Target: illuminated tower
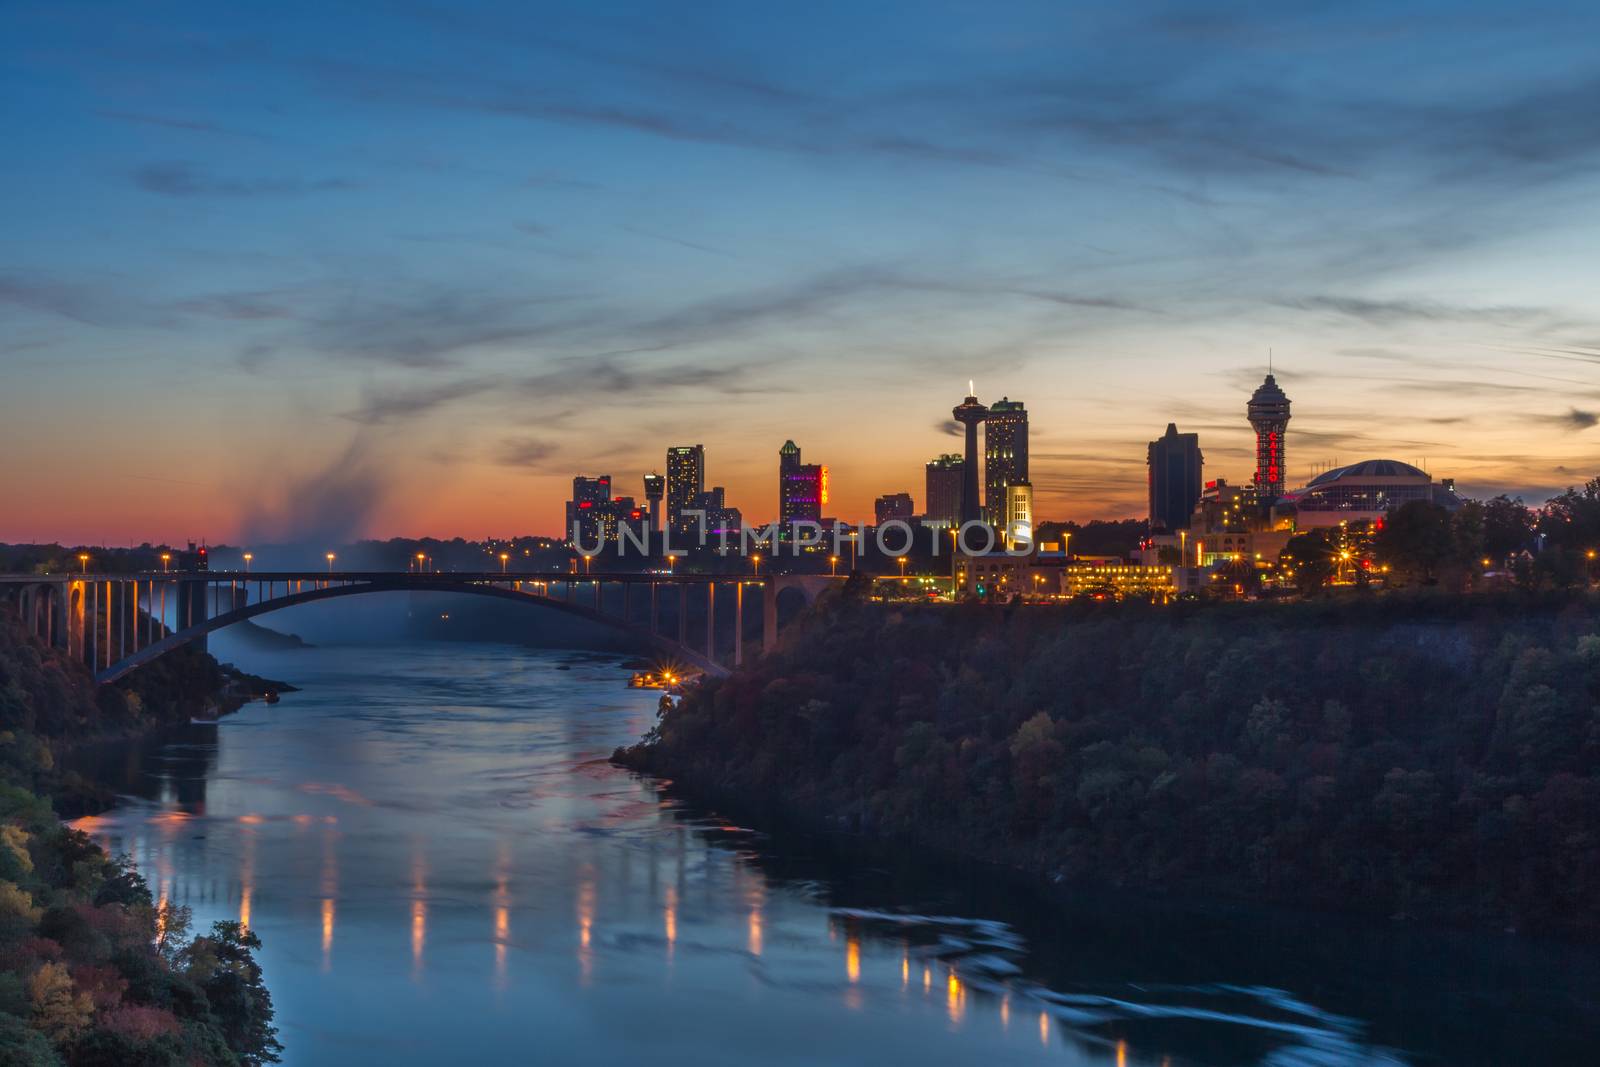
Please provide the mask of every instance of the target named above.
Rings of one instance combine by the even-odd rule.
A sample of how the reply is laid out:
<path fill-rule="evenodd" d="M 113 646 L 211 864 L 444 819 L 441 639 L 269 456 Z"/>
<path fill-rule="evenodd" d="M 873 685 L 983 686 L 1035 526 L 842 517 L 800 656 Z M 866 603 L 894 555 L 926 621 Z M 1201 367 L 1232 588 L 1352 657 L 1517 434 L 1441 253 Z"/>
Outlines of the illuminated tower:
<path fill-rule="evenodd" d="M 981 516 L 979 491 L 977 431 L 988 415 L 988 409 L 977 401 L 973 385 L 969 381 L 969 393 L 961 404 L 953 409 L 952 416 L 965 427 L 964 463 L 959 518 L 961 523 L 980 520 Z"/>
<path fill-rule="evenodd" d="M 1269 503 L 1282 495 L 1286 483 L 1284 441 L 1287 424 L 1290 418 L 1290 401 L 1269 373 L 1247 403 L 1247 417 L 1256 435 L 1256 468 L 1254 480 L 1258 498 L 1262 503 Z"/>
<path fill-rule="evenodd" d="M 697 519 L 683 514 L 685 510 L 692 510 L 697 497 L 704 492 L 705 460 L 704 445 L 697 444 L 690 446 L 675 446 L 668 449 L 666 460 L 666 487 L 667 521 L 673 534 L 684 537 L 698 529 Z"/>
<path fill-rule="evenodd" d="M 665 479 L 658 472 L 644 475 L 644 494 L 648 504 L 650 531 L 655 534 L 661 530 L 661 509 L 665 491 Z"/>
<path fill-rule="evenodd" d="M 1013 484 L 1029 482 L 1028 430 L 1028 416 L 1022 401 L 1014 402 L 1004 397 L 989 408 L 984 425 L 985 453 L 984 476 L 984 504 L 987 521 L 998 529 L 1006 529 L 1009 498 L 1006 488 Z"/>

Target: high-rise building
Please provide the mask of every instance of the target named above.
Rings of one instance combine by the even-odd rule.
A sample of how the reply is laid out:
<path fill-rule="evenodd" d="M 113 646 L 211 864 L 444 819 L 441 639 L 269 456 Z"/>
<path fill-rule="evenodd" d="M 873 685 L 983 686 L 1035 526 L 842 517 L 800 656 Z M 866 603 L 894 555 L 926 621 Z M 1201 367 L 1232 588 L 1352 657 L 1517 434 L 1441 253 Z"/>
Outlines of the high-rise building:
<path fill-rule="evenodd" d="M 1284 437 L 1290 417 L 1290 401 L 1269 373 L 1247 403 L 1247 417 L 1256 435 L 1256 468 L 1254 480 L 1258 498 L 1263 505 L 1270 504 L 1283 494 L 1286 480 Z"/>
<path fill-rule="evenodd" d="M 927 462 L 925 470 L 925 519 L 936 522 L 945 522 L 952 526 L 959 525 L 961 512 L 964 469 L 963 457 L 958 454 L 943 454 Z"/>
<path fill-rule="evenodd" d="M 742 524 L 742 516 L 738 509 L 727 506 L 726 501 L 725 489 L 719 485 L 698 495 L 691 506 L 705 514 L 706 531 L 710 538 L 720 538 L 725 535 L 737 538 Z"/>
<path fill-rule="evenodd" d="M 1033 510 L 1033 491 L 1030 481 L 1013 481 L 1005 486 L 1004 540 L 1008 550 L 1031 547 L 1033 542 L 1034 515 Z"/>
<path fill-rule="evenodd" d="M 979 496 L 977 428 L 988 417 L 988 408 L 978 402 L 974 393 L 970 393 L 952 412 L 953 418 L 964 426 L 965 432 L 964 463 L 962 470 L 962 488 L 958 513 L 959 523 L 980 520 L 982 507 Z"/>
<path fill-rule="evenodd" d="M 1022 402 L 1013 402 L 1005 397 L 989 407 L 984 426 L 985 448 L 985 519 L 999 530 L 1006 527 L 1006 511 L 1009 500 L 1006 490 L 1010 484 L 1029 482 L 1028 442 L 1028 417 Z"/>
<path fill-rule="evenodd" d="M 673 535 L 681 538 L 688 537 L 699 528 L 694 516 L 684 516 L 683 511 L 694 508 L 694 501 L 705 490 L 705 450 L 702 444 L 689 446 L 677 446 L 667 449 L 666 497 L 668 525 Z"/>
<path fill-rule="evenodd" d="M 800 521 L 821 522 L 823 506 L 828 502 L 828 471 L 826 466 L 801 463 L 801 449 L 790 439 L 780 448 L 779 493 L 779 537 L 783 540 L 792 539 L 794 532 L 792 524 Z"/>
<path fill-rule="evenodd" d="M 914 517 L 914 501 L 909 493 L 901 492 L 880 496 L 875 501 L 874 506 L 875 520 L 878 525 L 894 520 L 908 521 Z"/>
<path fill-rule="evenodd" d="M 644 494 L 647 502 L 650 528 L 651 533 L 658 533 L 661 528 L 661 507 L 665 492 L 665 479 L 659 473 L 651 473 L 644 476 Z"/>
<path fill-rule="evenodd" d="M 611 478 L 608 474 L 593 478 L 581 476 L 574 477 L 572 495 L 566 506 L 566 520 L 564 538 L 569 545 L 574 544 L 575 536 L 587 544 L 593 544 L 601 527 L 601 511 L 611 500 Z"/>
<path fill-rule="evenodd" d="M 1149 522 L 1151 532 L 1172 532 L 1190 527 L 1191 518 L 1201 494 L 1203 458 L 1196 433 L 1179 434 L 1174 423 L 1169 423 L 1164 436 L 1148 444 L 1147 456 L 1149 501 Z"/>

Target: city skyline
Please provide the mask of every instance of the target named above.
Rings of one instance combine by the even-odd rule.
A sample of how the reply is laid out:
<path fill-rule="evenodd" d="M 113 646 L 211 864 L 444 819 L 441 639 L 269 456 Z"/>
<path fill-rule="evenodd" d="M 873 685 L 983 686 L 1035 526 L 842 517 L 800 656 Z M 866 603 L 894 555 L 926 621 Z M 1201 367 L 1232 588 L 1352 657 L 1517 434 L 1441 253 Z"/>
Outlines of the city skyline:
<path fill-rule="evenodd" d="M 1598 16 L 1578 5 L 1541 4 L 1536 17 L 1474 8 L 1446 21 L 1380 5 L 1301 13 L 1216 5 L 1203 18 L 1157 4 L 1093 13 L 1036 9 L 1022 25 L 906 6 L 757 16 L 732 10 L 605 17 L 585 12 L 476 6 L 451 16 L 283 5 L 265 13 L 180 5 L 159 22 L 121 10 L 18 5 L 6 10 L 6 132 L 31 146 L 0 179 L 14 216 L 0 278 L 7 398 L 0 448 L 30 460 L 9 473 L 0 540 L 264 541 L 555 531 L 576 473 L 611 473 L 632 492 L 671 441 L 703 441 L 727 498 L 756 522 L 772 518 L 771 452 L 788 436 L 828 461 L 833 514 L 868 519 L 880 494 L 920 490 L 925 462 L 961 445 L 945 413 L 964 382 L 1027 400 L 1036 513 L 1063 521 L 1143 515 L 1145 447 L 1169 421 L 1201 435 L 1210 472 L 1247 480 L 1254 449 L 1239 403 L 1268 365 L 1295 401 L 1286 484 L 1334 463 L 1389 457 L 1452 476 L 1466 496 L 1508 492 L 1536 502 L 1589 476 L 1600 419 L 1600 319 L 1590 310 L 1594 154 L 1587 50 Z M 302 16 L 316 32 L 281 32 Z"/>

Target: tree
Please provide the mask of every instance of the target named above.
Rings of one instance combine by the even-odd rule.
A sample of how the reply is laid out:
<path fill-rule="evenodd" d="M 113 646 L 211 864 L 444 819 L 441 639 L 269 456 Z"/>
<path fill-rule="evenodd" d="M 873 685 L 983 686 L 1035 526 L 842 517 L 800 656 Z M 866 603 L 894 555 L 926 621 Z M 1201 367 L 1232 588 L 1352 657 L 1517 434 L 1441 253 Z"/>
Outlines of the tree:
<path fill-rule="evenodd" d="M 1317 530 L 1296 536 L 1288 541 L 1279 559 L 1292 571 L 1296 586 L 1304 594 L 1320 589 L 1333 577 L 1335 569 L 1334 549 L 1324 532 Z"/>
<path fill-rule="evenodd" d="M 94 1004 L 90 994 L 77 991 L 65 965 L 57 962 L 45 962 L 29 979 L 27 985 L 36 1027 L 59 1045 L 68 1043 L 87 1027 L 93 1014 Z"/>
<path fill-rule="evenodd" d="M 1397 572 L 1423 584 L 1434 584 L 1442 566 L 1453 558 L 1454 541 L 1450 514 L 1445 508 L 1427 501 L 1413 500 L 1389 512 L 1383 526 L 1375 538 L 1375 548 L 1380 558 Z"/>
<path fill-rule="evenodd" d="M 237 922 L 215 922 L 210 937 L 196 937 L 183 954 L 189 976 L 201 985 L 227 1044 L 247 1067 L 279 1062 L 282 1048 L 272 1022 L 274 1014 L 270 994 L 263 982 L 261 969 L 252 952 L 260 947 L 259 937 Z"/>
<path fill-rule="evenodd" d="M 1513 499 L 1502 494 L 1481 504 L 1483 542 L 1482 548 L 1485 555 L 1496 561 L 1502 561 L 1511 554 L 1528 547 L 1532 542 L 1536 524 L 1535 515 L 1524 503 L 1520 497 Z"/>
<path fill-rule="evenodd" d="M 1568 488 L 1566 492 L 1548 501 L 1539 523 L 1539 531 L 1550 545 L 1572 549 L 1582 553 L 1592 550 L 1600 550 L 1600 478 L 1592 478 L 1580 489 Z"/>

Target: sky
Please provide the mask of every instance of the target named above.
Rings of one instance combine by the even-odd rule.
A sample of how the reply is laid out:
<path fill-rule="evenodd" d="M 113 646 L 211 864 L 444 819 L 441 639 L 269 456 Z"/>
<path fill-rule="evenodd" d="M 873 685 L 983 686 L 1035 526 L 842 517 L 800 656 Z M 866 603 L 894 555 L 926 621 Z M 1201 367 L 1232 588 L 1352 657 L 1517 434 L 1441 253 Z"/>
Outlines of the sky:
<path fill-rule="evenodd" d="M 974 379 L 980 399 L 1027 403 L 1038 514 L 1049 520 L 1143 515 L 1146 444 L 1172 422 L 1200 434 L 1207 476 L 1249 481 L 1251 441 L 1243 407 L 1269 360 L 1295 407 L 1286 442 L 1291 484 L 1330 464 L 1382 457 L 1417 463 L 1475 497 L 1507 492 L 1536 501 L 1600 473 L 1600 8 L 1588 3 L 700 3 L 94 4 L 0 0 L 0 211 L 0 541 L 232 541 L 556 533 L 574 474 L 604 474 L 635 496 L 670 444 L 704 443 L 709 476 L 752 521 L 774 517 L 778 449 L 788 437 L 830 470 L 834 516 L 869 519 L 874 496 L 908 490 L 922 506 L 924 462 L 960 446 L 948 414 Z"/>

